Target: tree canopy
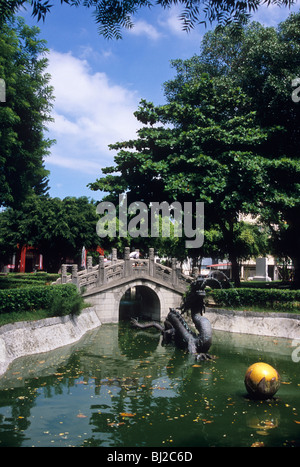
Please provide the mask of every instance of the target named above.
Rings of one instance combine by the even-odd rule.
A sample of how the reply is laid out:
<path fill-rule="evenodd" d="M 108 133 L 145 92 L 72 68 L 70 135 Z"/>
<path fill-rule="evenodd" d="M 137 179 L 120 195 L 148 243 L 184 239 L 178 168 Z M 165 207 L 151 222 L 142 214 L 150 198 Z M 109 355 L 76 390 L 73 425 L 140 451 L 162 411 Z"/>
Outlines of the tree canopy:
<path fill-rule="evenodd" d="M 176 60 L 173 64 L 177 71 L 176 79 L 166 84 L 166 92 L 169 100 L 174 100 L 185 82 L 197 81 L 198 74 L 206 70 L 223 81 L 230 81 L 241 88 L 251 100 L 253 108 L 256 112 L 255 120 L 262 128 L 274 128 L 266 144 L 261 145 L 260 149 L 264 162 L 262 170 L 266 173 L 265 184 L 261 192 L 259 207 L 262 220 L 268 223 L 272 233 L 273 253 L 279 256 L 288 256 L 293 259 L 297 281 L 299 281 L 300 253 L 299 233 L 300 211 L 299 175 L 300 169 L 299 144 L 300 140 L 300 109 L 299 100 L 294 96 L 300 90 L 294 86 L 299 85 L 300 67 L 300 14 L 292 14 L 276 28 L 266 28 L 258 23 L 253 23 L 236 33 L 230 25 L 226 29 L 208 32 L 204 37 L 200 54 L 187 61 Z"/>
<path fill-rule="evenodd" d="M 22 18 L 10 20 L 6 23 L 0 24 L 0 77 L 4 80 L 6 87 L 6 101 L 0 103 L 0 206 L 16 206 L 23 202 L 25 198 L 33 193 L 40 194 L 47 192 L 48 172 L 44 166 L 44 158 L 47 154 L 52 143 L 49 139 L 45 138 L 46 123 L 49 122 L 52 97 L 52 89 L 49 85 L 50 76 L 46 73 L 47 61 L 45 55 L 47 51 L 46 45 L 44 40 L 39 39 L 39 28 L 27 26 Z"/>
<path fill-rule="evenodd" d="M 83 246 L 87 249 L 95 249 L 99 243 L 99 238 L 96 233 L 96 205 L 85 197 L 76 198 L 70 197 L 63 199 L 35 195 L 23 202 L 22 209 L 16 209 L 8 208 L 0 214 L 0 256 L 7 261 L 16 250 L 16 245 L 27 245 L 37 247 L 44 258 L 44 268 L 49 272 L 57 272 L 62 263 L 66 262 L 66 258 L 79 258 Z"/>
<path fill-rule="evenodd" d="M 265 185 L 264 172 L 261 173 L 261 156 L 258 147 L 269 139 L 269 132 L 261 129 L 255 122 L 255 113 L 251 111 L 249 99 L 239 88 L 225 86 L 216 79 L 204 73 L 198 77 L 197 82 L 185 83 L 176 99 L 168 104 L 158 107 L 144 100 L 135 115 L 145 125 L 138 133 L 138 139 L 111 145 L 111 149 L 120 150 L 115 158 L 116 166 L 103 170 L 109 174 L 90 185 L 92 189 L 99 189 L 112 194 L 108 198 L 116 203 L 116 196 L 123 192 L 127 194 L 128 201 L 141 200 L 147 204 L 164 200 L 171 203 L 175 200 L 181 203 L 201 201 L 205 202 L 205 231 L 213 229 L 221 232 L 218 242 L 219 254 L 228 254 L 238 278 L 238 261 L 242 238 L 239 222 L 239 214 L 253 212 L 259 205 L 260 186 Z M 188 252 L 189 256 L 196 257 L 204 253 L 198 250 Z M 246 255 L 245 247 L 240 259 Z"/>
<path fill-rule="evenodd" d="M 225 25 L 231 22 L 241 24 L 246 22 L 261 4 L 274 4 L 282 6 L 290 6 L 295 3 L 295 0 L 247 0 L 243 1 L 233 0 L 122 0 L 60 0 L 61 4 L 65 3 L 71 6 L 83 6 L 87 8 L 93 8 L 93 13 L 97 24 L 99 28 L 99 32 L 107 38 L 122 38 L 122 28 L 132 28 L 134 24 L 132 17 L 142 8 L 151 8 L 154 6 L 159 6 L 165 9 L 178 4 L 182 7 L 180 18 L 182 22 L 183 29 L 188 31 L 200 23 L 212 23 L 216 21 L 221 25 Z M 44 19 L 52 6 L 48 0 L 0 0 L 0 18 L 5 18 L 12 13 L 16 13 L 20 6 L 30 5 L 33 14 L 38 20 Z"/>
<path fill-rule="evenodd" d="M 233 26 L 211 32 L 204 37 L 200 56 L 184 61 L 178 60 L 173 63 L 177 71 L 177 77 L 165 84 L 167 104 L 155 107 L 151 102 L 142 101 L 135 115 L 144 125 L 138 132 L 137 139 L 111 145 L 112 149 L 118 150 L 114 166 L 103 170 L 105 176 L 90 185 L 93 190 L 99 189 L 109 193 L 108 199 L 115 201 L 119 193 L 126 192 L 129 199 L 139 199 L 149 203 L 154 200 L 205 201 L 205 236 L 212 239 L 222 253 L 226 253 L 232 263 L 236 283 L 238 283 L 238 260 L 249 256 L 254 232 L 240 223 L 240 214 L 248 214 L 259 217 L 272 228 L 282 248 L 293 258 L 296 269 L 299 256 L 299 174 L 300 170 L 299 149 L 299 108 L 292 98 L 292 80 L 300 71 L 300 15 L 292 15 L 277 28 L 266 28 L 256 23 L 244 27 L 239 35 L 233 34 Z M 264 241 L 259 241 L 263 250 L 266 246 Z"/>

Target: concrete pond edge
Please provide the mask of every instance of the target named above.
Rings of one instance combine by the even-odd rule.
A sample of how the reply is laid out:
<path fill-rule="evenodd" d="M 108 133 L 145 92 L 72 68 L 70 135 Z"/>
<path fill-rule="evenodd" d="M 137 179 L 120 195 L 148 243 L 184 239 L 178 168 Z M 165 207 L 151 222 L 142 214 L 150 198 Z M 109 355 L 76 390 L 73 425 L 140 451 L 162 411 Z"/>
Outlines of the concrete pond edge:
<path fill-rule="evenodd" d="M 4 374 L 12 361 L 20 357 L 51 351 L 60 347 L 76 342 L 87 332 L 100 326 L 101 322 L 97 314 L 94 309 L 91 307 L 83 310 L 79 316 L 67 316 L 42 319 L 43 320 L 18 322 L 12 324 L 8 324 L 0 327 L 0 375 Z"/>
<path fill-rule="evenodd" d="M 278 312 L 263 312 L 237 311 L 215 308 L 206 308 L 206 312 L 204 316 L 208 318 L 211 323 L 213 329 L 228 332 L 244 334 L 251 334 L 263 336 L 269 336 L 279 338 L 283 338 L 295 340 L 300 340 L 300 315 L 298 314 Z"/>
<path fill-rule="evenodd" d="M 47 352 L 78 341 L 85 333 L 98 327 L 102 324 L 94 308 L 90 307 L 83 310 L 79 316 L 70 316 L 47 318 L 42 320 L 18 322 L 0 327 L 0 375 L 4 374 L 12 361 L 20 357 Z M 244 311 L 234 311 L 212 308 L 207 308 L 205 315 L 210 321 L 213 329 L 229 332 L 245 334 L 250 334 L 300 340 L 300 315 L 288 313 L 264 313 Z"/>

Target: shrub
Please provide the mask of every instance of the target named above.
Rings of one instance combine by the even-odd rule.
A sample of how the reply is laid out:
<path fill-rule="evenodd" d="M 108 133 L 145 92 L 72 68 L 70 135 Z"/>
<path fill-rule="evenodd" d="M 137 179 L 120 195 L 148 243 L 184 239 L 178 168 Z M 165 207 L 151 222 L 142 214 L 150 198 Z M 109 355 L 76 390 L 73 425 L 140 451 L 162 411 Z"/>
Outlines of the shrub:
<path fill-rule="evenodd" d="M 48 309 L 51 316 L 65 316 L 70 314 L 74 316 L 75 315 L 79 315 L 83 307 L 83 298 L 79 294 L 69 297 L 60 296 L 58 295 L 54 296 L 50 304 Z"/>
<path fill-rule="evenodd" d="M 41 309 L 46 309 L 50 316 L 62 316 L 70 313 L 79 314 L 82 308 L 84 303 L 82 298 L 79 294 L 75 285 L 73 284 L 64 284 L 66 285 L 42 286 L 34 286 L 23 288 L 7 290 L 0 290 L 0 313 L 19 313 Z"/>
<path fill-rule="evenodd" d="M 237 289 L 233 288 L 231 289 L 215 289 L 208 292 L 208 295 L 212 296 L 216 304 L 220 306 L 228 306 L 232 307 L 247 306 L 256 306 L 264 308 L 268 308 L 285 310 L 300 309 L 300 290 L 263 289 L 241 288 Z"/>
<path fill-rule="evenodd" d="M 241 288 L 272 289 L 291 289 L 293 284 L 292 282 L 288 281 L 272 281 L 268 282 L 262 281 L 244 281 L 246 282 L 241 282 Z"/>
<path fill-rule="evenodd" d="M 23 287 L 27 287 L 31 285 L 45 285 L 55 281 L 59 276 L 59 274 L 50 274 L 42 272 L 34 274 L 28 273 L 10 273 L 5 276 L 0 276 L 0 289 L 9 289 Z"/>

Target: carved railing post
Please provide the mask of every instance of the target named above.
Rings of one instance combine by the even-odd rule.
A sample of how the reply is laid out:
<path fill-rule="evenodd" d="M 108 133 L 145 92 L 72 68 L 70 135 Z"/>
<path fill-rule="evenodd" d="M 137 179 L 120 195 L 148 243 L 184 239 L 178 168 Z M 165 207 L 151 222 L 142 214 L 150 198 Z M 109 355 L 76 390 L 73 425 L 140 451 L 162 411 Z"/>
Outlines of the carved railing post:
<path fill-rule="evenodd" d="M 153 277 L 154 275 L 154 248 L 149 248 L 149 276 Z"/>
<path fill-rule="evenodd" d="M 61 283 L 64 284 L 67 282 L 67 265 L 63 264 L 62 266 L 61 273 Z"/>
<path fill-rule="evenodd" d="M 177 271 L 176 262 L 177 262 L 176 258 L 172 258 L 172 284 L 176 285 L 178 281 Z"/>
<path fill-rule="evenodd" d="M 117 260 L 117 250 L 116 248 L 112 248 L 112 262 L 116 262 Z"/>
<path fill-rule="evenodd" d="M 73 264 L 72 267 L 72 283 L 76 285 L 77 287 L 78 283 L 78 266 L 77 264 Z"/>
<path fill-rule="evenodd" d="M 195 278 L 197 278 L 198 274 L 199 276 L 199 271 L 198 267 L 193 267 L 192 270 L 192 276 Z"/>
<path fill-rule="evenodd" d="M 132 273 L 132 269 L 130 259 L 130 249 L 129 247 L 125 247 L 124 258 L 125 263 L 124 266 L 124 277 L 127 277 L 131 275 Z"/>
<path fill-rule="evenodd" d="M 104 256 L 100 255 L 102 256 L 99 256 L 99 264 L 98 281 L 98 286 L 102 285 L 105 283 L 106 283 L 105 269 L 104 266 Z"/>
<path fill-rule="evenodd" d="M 90 272 L 92 271 L 92 258 L 93 257 L 89 256 L 87 258 L 87 271 Z"/>

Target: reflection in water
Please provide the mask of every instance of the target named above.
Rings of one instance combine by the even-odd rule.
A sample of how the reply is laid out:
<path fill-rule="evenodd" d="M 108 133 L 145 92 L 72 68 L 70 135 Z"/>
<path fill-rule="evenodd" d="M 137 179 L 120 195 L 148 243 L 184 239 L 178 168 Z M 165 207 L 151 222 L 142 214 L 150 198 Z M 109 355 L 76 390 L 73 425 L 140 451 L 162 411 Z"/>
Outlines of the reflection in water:
<path fill-rule="evenodd" d="M 299 366 L 291 361 L 291 342 L 287 340 L 214 332 L 212 351 L 217 357 L 215 361 L 195 362 L 192 356 L 172 346 L 161 346 L 161 334 L 155 330 L 144 332 L 131 328 L 129 323 L 105 325 L 89 333 L 78 343 L 44 354 L 23 358 L 15 361 L 0 379 L 0 446 L 150 446 L 154 447 L 175 446 L 300 446 L 300 383 Z M 259 360 L 267 361 L 281 373 L 282 385 L 272 401 L 253 401 L 248 399 L 244 384 L 244 374 L 249 365 Z"/>

